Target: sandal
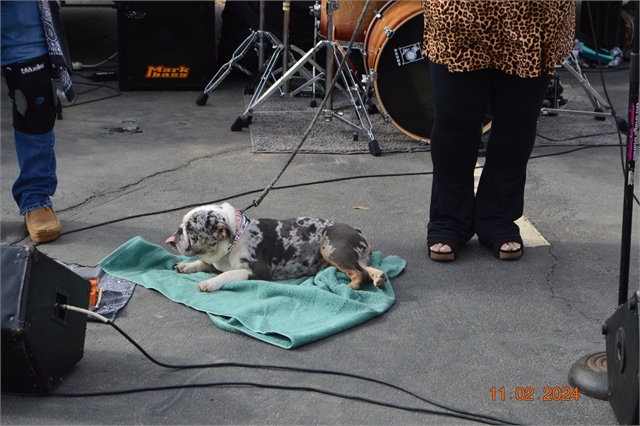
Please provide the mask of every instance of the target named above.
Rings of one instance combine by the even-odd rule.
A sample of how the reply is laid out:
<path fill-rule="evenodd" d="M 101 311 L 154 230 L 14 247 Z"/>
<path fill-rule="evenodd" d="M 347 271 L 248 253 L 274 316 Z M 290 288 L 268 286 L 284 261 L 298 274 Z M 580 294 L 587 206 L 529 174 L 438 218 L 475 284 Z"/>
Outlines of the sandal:
<path fill-rule="evenodd" d="M 427 242 L 429 250 L 429 258 L 436 261 L 441 261 L 446 262 L 455 260 L 457 256 L 459 246 L 457 241 L 453 239 L 443 238 L 435 238 L 429 239 L 429 237 Z M 444 252 L 431 250 L 431 247 L 439 243 L 450 246 L 451 251 Z"/>
<path fill-rule="evenodd" d="M 517 236 L 515 237 L 511 237 L 501 238 L 493 242 L 492 246 L 493 248 L 493 253 L 495 257 L 501 260 L 517 260 L 521 258 L 523 254 L 523 243 L 521 237 Z M 511 242 L 518 243 L 521 247 L 517 250 L 504 250 L 500 247 L 505 244 Z"/>

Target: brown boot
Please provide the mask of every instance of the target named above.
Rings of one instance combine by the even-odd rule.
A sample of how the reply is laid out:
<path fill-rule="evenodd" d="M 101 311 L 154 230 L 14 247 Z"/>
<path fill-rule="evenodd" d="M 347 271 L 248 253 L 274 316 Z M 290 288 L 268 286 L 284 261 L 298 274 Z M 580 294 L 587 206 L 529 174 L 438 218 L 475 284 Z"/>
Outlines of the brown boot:
<path fill-rule="evenodd" d="M 31 240 L 38 243 L 51 241 L 56 239 L 59 235 L 62 225 L 52 207 L 48 206 L 31 211 L 25 213 L 24 218 Z"/>

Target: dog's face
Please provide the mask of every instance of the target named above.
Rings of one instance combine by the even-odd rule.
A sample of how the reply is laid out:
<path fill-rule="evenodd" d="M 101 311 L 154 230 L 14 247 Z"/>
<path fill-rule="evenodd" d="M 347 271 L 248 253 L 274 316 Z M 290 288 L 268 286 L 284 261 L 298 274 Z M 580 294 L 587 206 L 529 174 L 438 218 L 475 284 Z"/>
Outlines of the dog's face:
<path fill-rule="evenodd" d="M 187 213 L 184 217 L 180 226 L 176 232 L 165 241 L 182 254 L 188 256 L 211 256 L 222 250 L 226 252 L 227 246 L 220 243 L 231 238 L 233 234 L 230 222 L 230 220 L 235 220 L 235 215 L 230 217 L 229 210 L 226 206 L 209 205 L 196 208 Z"/>

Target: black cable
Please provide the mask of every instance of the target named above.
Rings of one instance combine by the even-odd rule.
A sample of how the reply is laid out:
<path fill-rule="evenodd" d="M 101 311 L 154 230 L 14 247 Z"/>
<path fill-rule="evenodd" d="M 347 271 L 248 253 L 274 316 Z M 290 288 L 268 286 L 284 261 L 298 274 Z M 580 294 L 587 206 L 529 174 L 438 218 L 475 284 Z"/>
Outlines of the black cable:
<path fill-rule="evenodd" d="M 618 132 L 612 131 L 611 132 L 595 133 L 596 134 L 583 135 L 571 137 L 560 139 L 554 139 L 537 133 L 536 136 L 542 139 L 549 141 L 556 142 L 560 142 L 574 140 L 584 138 L 590 138 L 600 136 L 604 136 L 618 134 Z M 617 144 L 613 146 L 620 146 Z M 540 148 L 540 145 L 536 146 Z M 594 146 L 599 146 L 597 145 L 591 145 Z M 603 145 L 598 145 L 601 146 Z"/>
<path fill-rule="evenodd" d="M 260 365 L 231 362 L 224 362 L 204 364 L 178 365 L 169 364 L 159 361 L 154 358 L 147 352 L 132 338 L 114 323 L 111 321 L 106 322 L 115 329 L 148 359 L 155 364 L 164 368 L 181 369 L 198 369 L 207 368 L 234 367 L 260 369 L 278 370 L 316 374 L 332 375 L 353 378 L 386 386 L 410 395 L 422 401 L 443 409 L 466 416 L 473 416 L 504 423 L 504 421 L 490 416 L 478 415 L 461 410 L 454 409 L 444 405 L 429 400 L 401 387 L 384 381 L 355 374 L 335 371 L 331 370 L 314 369 L 299 367 L 295 367 L 271 365 Z"/>
<path fill-rule="evenodd" d="M 61 106 L 64 108 L 68 108 L 87 104 L 102 101 L 113 98 L 118 97 L 122 95 L 122 91 L 114 87 L 107 85 L 105 81 L 100 84 L 96 83 L 80 82 L 74 81 L 73 86 L 82 85 L 90 86 L 91 88 L 87 90 L 81 92 L 77 92 L 77 95 L 73 102 L 67 105 Z M 116 93 L 115 94 L 104 96 L 100 98 L 90 100 L 82 102 L 78 102 L 80 96 L 91 92 L 96 91 L 103 88 L 110 90 Z M 80 77 L 87 79 L 90 78 L 80 74 L 76 74 Z"/>
<path fill-rule="evenodd" d="M 357 379 L 378 384 L 389 387 L 410 395 L 422 401 L 448 411 L 444 412 L 421 408 L 404 406 L 370 399 L 359 396 L 347 395 L 321 389 L 308 387 L 276 385 L 248 382 L 223 382 L 175 385 L 82 393 L 68 393 L 42 394 L 3 392 L 3 394 L 18 396 L 86 397 L 118 395 L 151 391 L 192 388 L 198 388 L 220 386 L 245 386 L 274 389 L 314 392 L 341 398 L 354 400 L 402 410 L 459 418 L 489 424 L 515 424 L 490 416 L 476 414 L 461 410 L 457 410 L 441 404 L 436 403 L 403 388 L 384 381 L 355 374 L 327 370 L 271 365 L 261 365 L 230 362 L 223 362 L 203 364 L 173 365 L 156 360 L 138 343 L 112 321 L 90 310 L 64 304 L 58 306 L 64 309 L 78 312 L 92 316 L 103 323 L 110 325 L 124 337 L 149 360 L 153 363 L 164 368 L 177 369 L 195 369 L 229 367 L 256 369 L 264 369 L 315 374 L 333 375 Z"/>
<path fill-rule="evenodd" d="M 313 387 L 293 386 L 266 384 L 251 382 L 214 382 L 210 383 L 172 385 L 153 387 L 99 392 L 77 393 L 33 394 L 21 394 L 9 392 L 2 392 L 6 395 L 17 396 L 44 397 L 64 397 L 75 398 L 90 397 L 109 396 L 129 394 L 145 392 L 184 389 L 222 387 L 251 387 L 263 389 L 269 389 L 312 392 L 336 397 L 345 399 L 358 401 L 395 409 L 406 411 L 422 413 L 475 421 L 481 423 L 495 425 L 506 424 L 513 425 L 518 423 L 503 422 L 499 420 L 493 421 L 463 415 L 455 413 L 443 412 L 416 407 L 411 407 L 394 404 L 358 396 L 343 394 Z"/>
<path fill-rule="evenodd" d="M 263 191 L 263 189 L 255 189 L 210 201 L 195 203 L 158 211 L 154 212 L 142 213 L 108 221 L 68 231 L 60 234 L 60 236 L 91 229 L 124 221 L 139 218 L 169 213 L 208 204 L 214 204 L 256 193 Z M 415 176 L 430 175 L 434 172 L 407 172 L 403 173 L 397 173 L 366 175 L 352 176 L 300 183 L 280 186 L 272 188 L 272 190 L 279 190 L 326 184 L 359 179 Z M 530 159 L 534 159 L 562 155 L 589 148 L 616 147 L 619 145 L 588 145 L 569 150 L 556 153 L 531 156 Z M 553 145 L 543 147 L 554 147 Z M 482 166 L 477 167 L 482 169 Z"/>
<path fill-rule="evenodd" d="M 255 189 L 235 194 L 214 200 L 185 205 L 159 211 L 142 213 L 98 223 L 60 233 L 60 236 L 67 235 L 129 220 L 169 213 L 196 207 L 206 204 L 214 204 L 264 191 L 262 189 Z M 352 176 L 300 183 L 281 186 L 272 188 L 272 190 L 281 190 L 353 180 L 360 179 L 415 176 L 422 176 L 434 174 L 432 172 L 407 172 L 403 173 L 396 173 Z M 562 155 L 571 153 L 585 149 L 608 147 L 616 147 L 619 145 L 583 145 L 573 149 L 554 153 L 531 156 L 530 159 L 536 159 Z M 29 234 L 25 234 L 7 245 L 14 245 L 26 238 Z M 542 148 L 559 147 L 558 145 L 543 145 L 534 148 Z M 638 199 L 634 194 L 634 198 L 640 206 Z M 65 208 L 58 213 L 66 211 Z M 576 146 L 574 145 L 564 145 L 567 146 Z M 37 246 L 38 242 L 33 244 Z"/>
<path fill-rule="evenodd" d="M 367 398 L 360 396 L 348 395 L 313 387 L 290 386 L 266 384 L 250 382 L 220 382 L 196 384 L 188 384 L 106 391 L 82 393 L 21 394 L 17 393 L 2 393 L 18 396 L 82 397 L 106 396 L 175 389 L 236 386 L 243 386 L 272 389 L 313 392 L 345 399 L 348 399 L 401 410 L 415 412 L 458 418 L 488 424 L 518 424 L 491 416 L 471 413 L 467 411 L 455 409 L 442 404 L 437 403 L 396 385 L 380 380 L 355 374 L 328 370 L 272 365 L 262 365 L 231 362 L 220 362 L 216 363 L 177 365 L 164 363 L 154 358 L 138 343 L 112 321 L 100 316 L 101 321 L 111 326 L 117 331 L 150 361 L 163 368 L 178 369 L 229 368 L 227 367 L 273 370 L 312 374 L 332 375 L 356 379 L 378 384 L 400 391 L 422 401 L 448 411 L 440 411 L 423 408 L 399 405 Z M 67 309 L 78 309 L 64 305 Z"/>
<path fill-rule="evenodd" d="M 608 103 L 618 131 L 618 135 L 620 147 L 620 157 L 623 175 L 626 173 L 625 157 L 624 152 L 624 144 L 622 140 L 619 124 L 619 118 L 616 113 L 608 93 L 604 79 L 600 62 L 600 56 L 595 29 L 593 22 L 590 2 L 586 2 L 588 14 L 596 55 L 596 61 L 598 66 L 601 83 L 603 87 L 604 93 Z M 632 130 L 628 129 L 628 133 Z"/>

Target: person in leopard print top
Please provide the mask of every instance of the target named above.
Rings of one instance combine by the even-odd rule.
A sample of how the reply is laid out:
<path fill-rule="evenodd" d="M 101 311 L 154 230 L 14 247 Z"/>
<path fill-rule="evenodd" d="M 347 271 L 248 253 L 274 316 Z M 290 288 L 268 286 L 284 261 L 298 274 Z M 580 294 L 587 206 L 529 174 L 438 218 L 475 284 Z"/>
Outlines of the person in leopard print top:
<path fill-rule="evenodd" d="M 433 178 L 427 240 L 430 259 L 442 261 L 455 260 L 460 247 L 476 234 L 482 244 L 492 248 L 495 256 L 504 260 L 520 258 L 523 252 L 523 244 L 516 221 L 523 214 L 526 166 L 534 144 L 537 122 L 545 95 L 556 66 L 566 59 L 573 46 L 575 26 L 575 2 L 571 0 L 422 0 L 424 27 L 423 51 L 430 61 L 429 68 L 434 98 L 435 116 L 431 137 L 431 153 L 433 164 Z M 483 120 L 488 111 L 493 118 L 486 149 L 486 159 L 477 191 L 474 195 L 474 171 L 477 160 Z"/>

